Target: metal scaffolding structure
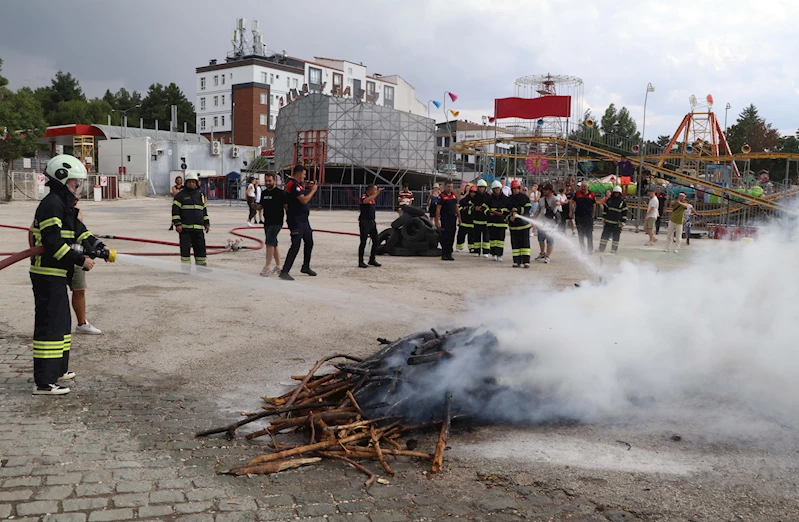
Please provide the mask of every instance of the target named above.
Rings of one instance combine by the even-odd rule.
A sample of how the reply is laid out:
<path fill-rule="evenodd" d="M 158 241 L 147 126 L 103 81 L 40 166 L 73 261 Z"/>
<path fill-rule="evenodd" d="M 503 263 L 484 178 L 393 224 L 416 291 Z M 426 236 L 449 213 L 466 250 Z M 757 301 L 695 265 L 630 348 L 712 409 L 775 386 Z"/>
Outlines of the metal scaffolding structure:
<path fill-rule="evenodd" d="M 275 166 L 280 170 L 288 168 L 295 164 L 302 164 L 308 167 L 311 178 L 318 182 L 363 183 L 378 182 L 397 184 L 407 173 L 432 177 L 435 173 L 435 120 L 353 99 L 314 93 L 294 100 L 280 110 L 277 121 L 275 145 Z"/>

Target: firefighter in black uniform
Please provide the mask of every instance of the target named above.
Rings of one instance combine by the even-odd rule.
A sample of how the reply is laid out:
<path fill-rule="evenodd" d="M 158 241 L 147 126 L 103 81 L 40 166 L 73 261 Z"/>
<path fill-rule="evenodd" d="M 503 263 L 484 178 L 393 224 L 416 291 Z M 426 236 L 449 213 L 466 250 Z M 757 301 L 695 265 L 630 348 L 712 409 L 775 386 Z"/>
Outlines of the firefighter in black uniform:
<path fill-rule="evenodd" d="M 622 194 L 622 190 L 620 186 L 615 186 L 610 197 L 605 204 L 604 219 L 604 225 L 600 241 L 599 252 L 604 252 L 609 239 L 613 240 L 611 253 L 615 254 L 617 252 L 620 238 L 620 234 L 627 219 L 628 208 Z"/>
<path fill-rule="evenodd" d="M 453 191 L 453 184 L 450 180 L 444 183 L 444 191 L 440 194 L 435 216 L 435 227 L 441 230 L 440 242 L 442 250 L 442 260 L 452 261 L 453 245 L 455 239 L 457 226 L 461 221 L 461 216 L 457 196 Z"/>
<path fill-rule="evenodd" d="M 474 225 L 473 222 L 473 217 L 471 213 L 472 205 L 471 200 L 477 189 L 476 186 L 470 183 L 467 186 L 458 204 L 461 221 L 458 229 L 456 245 L 458 252 L 463 250 L 467 240 L 470 253 L 474 253 L 473 234 Z"/>
<path fill-rule="evenodd" d="M 512 194 L 510 197 L 511 217 L 509 224 L 513 258 L 513 267 L 520 267 L 529 268 L 531 255 L 530 240 L 530 235 L 531 223 L 521 219 L 517 219 L 516 216 L 521 216 L 529 218 L 532 205 L 529 196 L 521 192 L 521 183 L 517 180 L 512 180 L 511 185 Z"/>
<path fill-rule="evenodd" d="M 491 185 L 492 190 L 487 203 L 489 208 L 488 215 L 488 225 L 490 241 L 490 251 L 493 261 L 502 262 L 502 258 L 504 251 L 506 231 L 508 227 L 506 219 L 509 215 L 509 202 L 508 197 L 503 194 L 501 182 L 495 180 Z"/>
<path fill-rule="evenodd" d="M 30 271 L 35 303 L 35 322 L 33 340 L 35 395 L 62 395 L 70 392 L 69 388 L 58 385 L 58 381 L 74 379 L 76 373 L 69 371 L 69 357 L 71 345 L 71 314 L 67 286 L 75 269 L 91 270 L 95 264 L 92 259 L 75 248 L 105 249 L 104 245 L 93 236 L 77 218 L 77 214 L 74 210 L 75 194 L 79 193 L 81 182 L 87 178 L 85 166 L 75 157 L 68 155 L 58 155 L 50 160 L 45 169 L 50 192 L 41 202 L 36 211 L 32 231 L 33 245 L 44 247 L 44 253 L 32 256 Z"/>
<path fill-rule="evenodd" d="M 199 269 L 203 269 L 207 266 L 205 234 L 210 232 L 210 222 L 207 210 L 205 197 L 198 188 L 199 181 L 196 173 L 190 172 L 185 175 L 184 188 L 174 196 L 172 207 L 172 218 L 173 224 L 180 237 L 180 257 L 184 273 L 190 273 L 191 250 L 193 247 L 195 263 Z"/>
<path fill-rule="evenodd" d="M 359 223 L 360 239 L 358 255 L 359 263 L 359 268 L 368 268 L 369 265 L 378 267 L 383 266 L 376 261 L 376 252 L 378 244 L 377 237 L 378 235 L 376 223 L 376 204 L 375 199 L 383 189 L 374 184 L 370 184 L 367 188 L 365 193 L 360 197 L 359 204 Z M 372 244 L 368 266 L 363 260 L 368 237 L 372 239 Z"/>
<path fill-rule="evenodd" d="M 480 179 L 477 183 L 477 191 L 472 197 L 472 213 L 474 228 L 474 233 L 472 243 L 474 246 L 476 258 L 482 254 L 485 258 L 489 257 L 490 247 L 490 241 L 488 231 L 488 203 L 489 195 L 487 192 L 487 184 L 485 180 Z"/>

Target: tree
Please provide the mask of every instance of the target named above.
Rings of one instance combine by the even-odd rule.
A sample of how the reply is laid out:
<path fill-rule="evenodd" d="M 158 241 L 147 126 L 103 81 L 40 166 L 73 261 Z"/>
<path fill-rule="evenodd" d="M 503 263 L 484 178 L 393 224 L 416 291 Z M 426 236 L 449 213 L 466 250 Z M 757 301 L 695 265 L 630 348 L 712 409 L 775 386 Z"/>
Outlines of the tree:
<path fill-rule="evenodd" d="M 2 185 L 2 198 L 7 201 L 11 199 L 11 171 L 14 159 L 31 154 L 37 151 L 39 146 L 37 141 L 45 131 L 46 125 L 40 105 L 29 89 L 15 93 L 6 88 L 8 81 L 0 75 L 0 121 L 2 125 L 0 129 L 0 159 L 4 162 L 6 167 Z"/>
<path fill-rule="evenodd" d="M 8 80 L 0 74 L 0 93 L 8 84 Z M 0 70 L 2 70 L 3 61 L 4 60 L 0 59 Z"/>
<path fill-rule="evenodd" d="M 65 73 L 59 70 L 51 81 L 51 86 L 39 88 L 34 91 L 35 96 L 41 105 L 45 115 L 45 119 L 52 124 L 51 117 L 58 109 L 61 103 L 78 100 L 79 101 L 85 102 L 86 98 L 79 84 L 78 80 L 69 73 Z"/>
<path fill-rule="evenodd" d="M 733 153 L 739 153 L 743 144 L 748 144 L 751 148 L 752 152 L 766 152 L 776 150 L 779 145 L 780 136 L 777 130 L 772 128 L 771 124 L 767 123 L 764 118 L 759 116 L 757 108 L 753 104 L 749 104 L 740 114 L 735 124 L 728 128 L 727 137 L 731 149 Z"/>
<path fill-rule="evenodd" d="M 171 106 L 176 104 L 178 113 L 177 130 L 182 131 L 185 122 L 189 132 L 194 132 L 196 116 L 193 105 L 174 82 L 165 87 L 160 82 L 150 86 L 146 96 L 142 101 L 141 113 L 145 126 L 154 127 L 156 119 L 159 123 L 159 129 L 168 130 L 171 117 Z"/>
<path fill-rule="evenodd" d="M 112 125 L 123 125 L 122 119 L 123 115 L 122 111 L 126 111 L 128 117 L 129 125 L 136 126 L 141 116 L 141 108 L 135 108 L 142 103 L 142 95 L 136 91 L 130 92 L 123 87 L 115 94 L 108 89 L 101 100 L 105 102 L 116 112 L 112 112 Z"/>
<path fill-rule="evenodd" d="M 660 147 L 666 147 L 671 140 L 672 136 L 668 135 L 659 135 L 656 140 L 656 144 Z"/>
<path fill-rule="evenodd" d="M 73 100 L 60 103 L 55 112 L 50 114 L 49 121 L 49 125 L 80 124 L 106 124 L 112 108 L 109 104 L 101 99 L 96 98 L 89 101 Z"/>

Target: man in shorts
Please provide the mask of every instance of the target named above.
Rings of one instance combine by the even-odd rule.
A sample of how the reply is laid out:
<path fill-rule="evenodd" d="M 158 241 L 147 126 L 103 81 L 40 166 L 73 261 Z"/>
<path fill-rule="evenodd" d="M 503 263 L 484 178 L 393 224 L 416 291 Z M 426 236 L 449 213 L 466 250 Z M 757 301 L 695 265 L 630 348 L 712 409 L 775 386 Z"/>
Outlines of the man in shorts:
<path fill-rule="evenodd" d="M 649 188 L 647 192 L 649 200 L 645 221 L 644 230 L 649 236 L 649 240 L 646 244 L 646 246 L 652 246 L 658 240 L 655 237 L 655 230 L 657 221 L 659 217 L 659 208 L 660 204 L 654 189 Z"/>
<path fill-rule="evenodd" d="M 262 211 L 265 235 L 266 255 L 265 265 L 259 275 L 266 277 L 270 275 L 279 273 L 281 264 L 279 254 L 277 237 L 283 225 L 284 219 L 284 209 L 286 202 L 286 193 L 277 187 L 274 173 L 266 173 L 264 177 L 265 189 L 261 191 L 261 196 L 255 207 L 257 211 Z M 269 269 L 272 259 L 275 263 L 274 268 Z"/>
<path fill-rule="evenodd" d="M 554 188 L 550 183 L 543 187 L 542 192 L 541 203 L 534 217 L 536 220 L 540 216 L 543 223 L 538 229 L 537 235 L 540 249 L 540 253 L 536 261 L 544 263 L 550 263 L 550 257 L 554 249 L 554 232 L 558 223 L 558 215 L 557 211 L 560 205 L 558 198 L 554 194 Z"/>

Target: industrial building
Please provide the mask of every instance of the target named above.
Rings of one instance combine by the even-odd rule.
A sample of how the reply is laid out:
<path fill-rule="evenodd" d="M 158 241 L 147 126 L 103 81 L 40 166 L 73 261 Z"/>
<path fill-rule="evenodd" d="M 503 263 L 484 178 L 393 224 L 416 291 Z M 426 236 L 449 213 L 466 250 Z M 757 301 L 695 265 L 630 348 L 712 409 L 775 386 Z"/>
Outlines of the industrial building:
<path fill-rule="evenodd" d="M 287 169 L 296 163 L 308 167 L 310 177 L 319 183 L 373 183 L 396 184 L 403 180 L 419 186 L 429 181 L 435 173 L 435 120 L 376 104 L 364 103 L 358 99 L 331 96 L 315 93 L 294 100 L 279 112 L 275 145 L 275 165 L 277 169 Z"/>
<path fill-rule="evenodd" d="M 425 105 L 417 100 L 414 87 L 398 75 L 367 74 L 367 68 L 360 62 L 319 57 L 309 60 L 292 57 L 284 51 L 277 53 L 268 50 L 258 29 L 257 21 L 252 22 L 252 38 L 247 37 L 246 20 L 239 19 L 232 38 L 233 50 L 228 53 L 224 64 L 212 59 L 207 66 L 196 67 L 196 129 L 204 136 L 225 142 L 271 149 L 274 145 L 275 131 L 279 111 L 293 100 L 311 93 L 319 93 L 394 109 L 417 115 L 425 115 Z"/>

